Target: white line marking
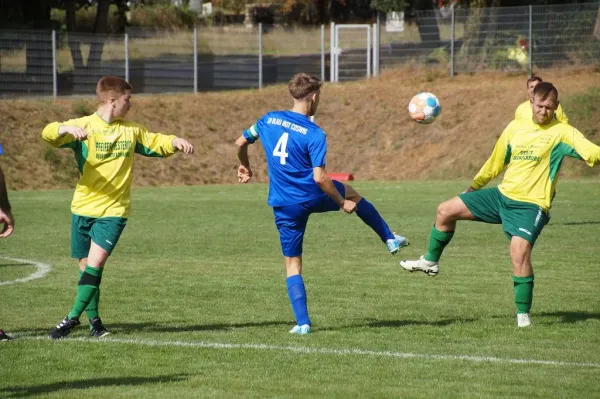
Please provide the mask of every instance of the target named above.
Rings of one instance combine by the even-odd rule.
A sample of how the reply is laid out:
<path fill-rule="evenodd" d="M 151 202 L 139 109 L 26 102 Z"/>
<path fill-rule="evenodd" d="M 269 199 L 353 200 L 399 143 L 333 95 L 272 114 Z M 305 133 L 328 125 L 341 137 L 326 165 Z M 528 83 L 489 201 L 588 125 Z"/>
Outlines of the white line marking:
<path fill-rule="evenodd" d="M 27 265 L 31 265 L 36 267 L 37 269 L 35 272 L 26 277 L 8 281 L 0 281 L 0 286 L 5 285 L 11 285 L 17 283 L 22 283 L 26 282 L 43 277 L 51 271 L 51 266 L 43 263 L 30 260 L 14 258 L 0 256 L 0 259 L 3 259 Z"/>
<path fill-rule="evenodd" d="M 300 346 L 281 346 L 262 344 L 249 344 L 215 343 L 199 341 L 166 341 L 116 338 L 68 338 L 60 341 L 69 342 L 78 341 L 88 343 L 112 343 L 151 346 L 163 346 L 186 347 L 213 349 L 244 349 L 291 352 L 306 354 L 318 354 L 344 356 L 350 355 L 395 358 L 410 358 L 431 360 L 450 361 L 460 360 L 461 361 L 518 364 L 529 364 L 567 367 L 581 367 L 600 368 L 600 363 L 586 362 L 575 362 L 548 360 L 522 359 L 505 358 L 484 356 L 427 354 L 387 351 L 381 351 L 361 349 L 345 349 L 319 348 Z M 20 339 L 49 339 L 46 337 L 29 337 L 25 336 Z"/>

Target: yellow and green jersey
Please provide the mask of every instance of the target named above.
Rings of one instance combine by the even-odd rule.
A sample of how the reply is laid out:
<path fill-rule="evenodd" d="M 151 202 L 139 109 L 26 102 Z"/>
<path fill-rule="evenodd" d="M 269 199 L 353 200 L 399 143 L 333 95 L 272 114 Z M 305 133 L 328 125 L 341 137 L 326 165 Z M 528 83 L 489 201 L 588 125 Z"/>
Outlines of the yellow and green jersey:
<path fill-rule="evenodd" d="M 498 187 L 502 194 L 511 199 L 536 204 L 547 211 L 551 208 L 551 203 L 563 157 L 568 156 L 583 160 L 590 166 L 600 164 L 600 147 L 587 140 L 581 132 L 569 125 L 554 119 L 547 125 L 539 125 L 530 120 L 513 120 L 505 129 L 498 140 L 490 157 L 473 180 L 472 188 L 478 189 L 484 186 L 506 168 L 503 180 Z"/>
<path fill-rule="evenodd" d="M 520 120 L 524 120 L 531 121 L 533 118 L 533 111 L 529 99 L 518 106 L 515 112 L 515 119 Z M 564 112 L 560 104 L 559 104 L 555 112 L 555 118 L 561 122 L 568 123 L 568 117 Z"/>
<path fill-rule="evenodd" d="M 42 133 L 43 139 L 55 148 L 70 148 L 74 150 L 80 174 L 70 209 L 74 214 L 90 217 L 129 217 L 133 158 L 135 153 L 151 157 L 167 157 L 177 152 L 171 143 L 176 136 L 150 132 L 139 124 L 123 120 L 116 120 L 108 124 L 97 113 L 81 118 L 51 123 L 45 127 Z M 60 125 L 75 126 L 85 129 L 89 136 L 83 141 L 77 141 L 69 134 L 59 137 L 58 133 Z"/>

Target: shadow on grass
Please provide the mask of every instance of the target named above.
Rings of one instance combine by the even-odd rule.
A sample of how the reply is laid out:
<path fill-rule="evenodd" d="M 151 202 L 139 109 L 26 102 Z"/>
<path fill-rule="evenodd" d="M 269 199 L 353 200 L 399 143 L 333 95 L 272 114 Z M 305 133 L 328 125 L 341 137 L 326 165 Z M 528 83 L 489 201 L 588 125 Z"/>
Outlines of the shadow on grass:
<path fill-rule="evenodd" d="M 261 322 L 231 323 L 202 324 L 200 325 L 186 325 L 175 323 L 170 324 L 166 323 L 146 322 L 148 323 L 105 323 L 105 326 L 110 330 L 116 333 L 123 333 L 127 334 L 130 331 L 161 332 L 184 332 L 207 331 L 229 331 L 237 329 L 257 327 L 279 326 L 283 325 L 288 326 L 293 325 L 293 321 L 265 321 Z M 26 337 L 42 335 L 47 335 L 52 327 L 44 329 L 11 330 L 11 332 L 20 336 Z M 82 326 L 73 330 L 73 336 L 79 336 L 79 331 L 87 331 L 87 325 L 82 316 Z"/>
<path fill-rule="evenodd" d="M 35 264 L 25 263 L 9 263 L 5 264 L 0 264 L 0 267 L 6 267 L 23 266 L 36 266 Z"/>
<path fill-rule="evenodd" d="M 121 330 L 125 331 L 130 330 L 136 330 L 158 332 L 184 332 L 207 331 L 227 331 L 244 328 L 276 326 L 284 325 L 289 326 L 291 321 L 264 321 L 262 322 L 230 323 L 202 324 L 198 325 L 184 325 L 172 324 L 172 325 L 161 323 L 126 323 L 106 324 L 107 328 L 112 329 L 116 331 Z"/>
<path fill-rule="evenodd" d="M 552 317 L 559 317 L 561 323 L 574 323 L 588 320 L 592 319 L 596 320 L 600 320 L 600 313 L 594 313 L 579 311 L 563 311 L 559 312 L 547 312 L 533 313 L 533 317 L 537 316 Z"/>
<path fill-rule="evenodd" d="M 132 377 L 98 378 L 70 381 L 62 381 L 54 383 L 26 386 L 17 386 L 0 388 L 0 396 L 8 398 L 22 398 L 47 393 L 53 393 L 62 391 L 77 390 L 92 388 L 116 386 L 134 386 L 183 381 L 189 377 L 185 375 L 178 374 L 176 375 L 168 375 L 152 377 Z"/>
<path fill-rule="evenodd" d="M 586 225 L 600 225 L 600 221 L 581 221 L 577 222 L 567 222 L 553 223 L 553 225 L 571 226 Z"/>
<path fill-rule="evenodd" d="M 322 331 L 330 331 L 343 330 L 353 328 L 361 328 L 365 327 L 374 328 L 398 328 L 414 326 L 428 326 L 441 327 L 459 323 L 475 322 L 478 319 L 471 318 L 467 319 L 463 318 L 453 318 L 451 319 L 445 319 L 433 321 L 415 320 L 367 320 L 363 323 L 359 322 L 349 325 L 333 327 L 319 328 Z"/>

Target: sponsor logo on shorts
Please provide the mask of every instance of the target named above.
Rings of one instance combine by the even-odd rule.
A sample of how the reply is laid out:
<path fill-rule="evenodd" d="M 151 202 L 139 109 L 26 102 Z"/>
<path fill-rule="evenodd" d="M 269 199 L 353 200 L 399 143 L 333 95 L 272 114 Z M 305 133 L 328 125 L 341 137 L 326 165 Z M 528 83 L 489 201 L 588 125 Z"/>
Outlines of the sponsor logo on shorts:
<path fill-rule="evenodd" d="M 520 231 L 524 232 L 530 236 L 532 235 L 532 233 L 526 229 L 524 228 L 519 228 L 519 232 Z"/>
<path fill-rule="evenodd" d="M 110 245 L 115 245 L 110 241 L 108 240 L 104 240 Z"/>
<path fill-rule="evenodd" d="M 542 215 L 542 211 L 543 212 L 541 208 L 538 208 L 538 212 L 534 223 L 534 226 L 537 227 Z"/>

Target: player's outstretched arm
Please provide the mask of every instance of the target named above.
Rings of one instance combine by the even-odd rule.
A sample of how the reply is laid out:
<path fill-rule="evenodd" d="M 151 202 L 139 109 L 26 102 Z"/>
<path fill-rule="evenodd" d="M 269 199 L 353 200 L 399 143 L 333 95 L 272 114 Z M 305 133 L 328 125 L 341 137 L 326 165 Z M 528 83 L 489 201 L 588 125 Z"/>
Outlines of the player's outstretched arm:
<path fill-rule="evenodd" d="M 470 188 L 477 190 L 485 186 L 490 181 L 498 175 L 510 161 L 511 151 L 508 145 L 509 141 L 509 137 L 512 133 L 513 122 L 511 122 L 503 132 L 496 142 L 494 149 L 491 155 L 475 177 L 474 176 L 473 182 Z"/>
<path fill-rule="evenodd" d="M 172 141 L 172 146 L 187 155 L 192 155 L 194 152 L 194 146 L 186 140 L 182 138 L 174 138 Z"/>
<path fill-rule="evenodd" d="M 236 141 L 236 145 L 238 148 L 237 154 L 240 164 L 238 168 L 238 182 L 243 183 L 249 182 L 253 174 L 252 173 L 250 166 L 248 154 L 248 148 L 249 142 L 242 134 Z"/>
<path fill-rule="evenodd" d="M 52 146 L 57 148 L 73 142 L 86 140 L 88 134 L 84 127 L 80 126 L 83 124 L 78 118 L 61 123 L 62 122 L 54 122 L 49 124 L 43 129 L 42 134 L 43 139 Z"/>
<path fill-rule="evenodd" d="M 58 130 L 58 137 L 62 137 L 68 134 L 72 136 L 75 140 L 80 141 L 82 141 L 86 139 L 88 134 L 86 130 L 83 128 L 75 126 L 71 126 L 61 125 Z"/>
<path fill-rule="evenodd" d="M 563 154 L 571 157 L 580 158 L 590 166 L 600 165 L 600 147 L 587 139 L 582 133 L 572 126 L 569 125 L 563 129 L 561 140 L 564 143 L 574 150 L 569 153 Z"/>

